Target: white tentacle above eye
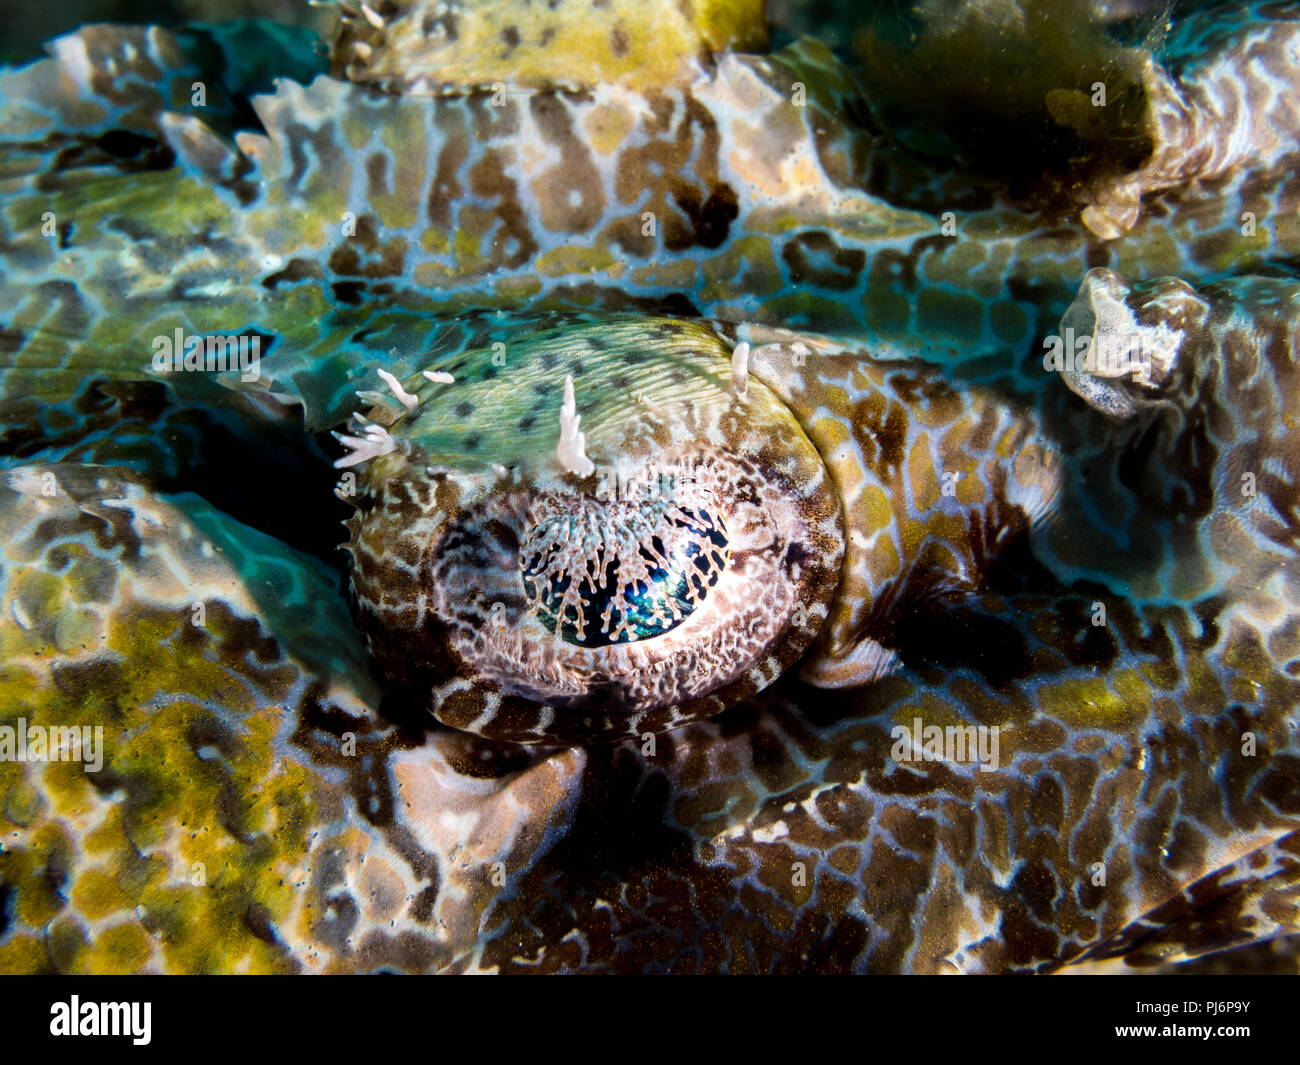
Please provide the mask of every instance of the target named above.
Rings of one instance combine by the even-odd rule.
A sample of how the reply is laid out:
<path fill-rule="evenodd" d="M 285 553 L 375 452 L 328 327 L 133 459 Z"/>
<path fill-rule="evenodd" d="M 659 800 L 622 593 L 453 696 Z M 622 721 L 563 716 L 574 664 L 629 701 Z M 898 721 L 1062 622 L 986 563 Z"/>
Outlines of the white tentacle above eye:
<path fill-rule="evenodd" d="M 378 375 L 407 410 L 414 410 L 419 404 L 418 397 L 406 391 L 394 375 L 383 369 L 377 369 Z"/>
<path fill-rule="evenodd" d="M 384 427 L 373 424 L 364 424 L 362 430 L 362 437 L 355 437 L 335 432 L 331 434 L 345 446 L 352 449 L 352 453 L 335 461 L 334 468 L 345 468 L 393 452 L 396 448 L 396 444 Z"/>
<path fill-rule="evenodd" d="M 595 466 L 585 453 L 585 435 L 578 431 L 580 417 L 576 412 L 576 403 L 572 376 L 566 376 L 564 399 L 560 415 L 561 435 L 557 450 L 557 458 L 562 468 L 567 472 L 587 477 L 594 471 Z"/>
<path fill-rule="evenodd" d="M 732 357 L 730 382 L 733 393 L 740 399 L 746 398 L 748 382 L 747 378 L 750 352 L 750 344 L 746 341 L 742 341 L 733 348 Z"/>

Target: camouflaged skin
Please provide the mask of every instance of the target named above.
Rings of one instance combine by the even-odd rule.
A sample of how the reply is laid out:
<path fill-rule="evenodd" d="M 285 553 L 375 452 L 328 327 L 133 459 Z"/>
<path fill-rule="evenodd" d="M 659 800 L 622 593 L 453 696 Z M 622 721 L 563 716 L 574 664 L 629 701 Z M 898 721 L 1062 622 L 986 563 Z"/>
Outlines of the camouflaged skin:
<path fill-rule="evenodd" d="M 1109 368 L 1061 374 L 1086 401 L 1107 415 L 1100 428 L 1067 402 L 1061 402 L 1061 424 L 1070 424 L 1079 462 L 1068 511 L 1036 545 L 1039 553 L 1062 578 L 1088 576 L 1132 601 L 1212 601 L 1239 595 L 1270 628 L 1269 653 L 1282 665 L 1293 663 L 1297 647 L 1287 618 L 1298 593 L 1295 555 L 1297 506 L 1294 465 L 1300 372 L 1297 356 L 1296 310 L 1300 287 L 1287 280 L 1244 276 L 1196 289 L 1179 279 L 1163 278 L 1130 284 L 1110 271 L 1088 273 L 1062 329 L 1087 324 L 1102 351 L 1111 335 L 1133 336 L 1152 357 L 1141 357 L 1126 374 L 1122 358 Z M 1097 567 L 1093 559 L 1124 554 L 1124 566 Z"/>
<path fill-rule="evenodd" d="M 1293 259 L 1296 234 L 1296 130 L 1288 112 L 1271 108 L 1268 125 L 1246 126 L 1249 163 L 1164 196 L 1120 241 L 1104 241 L 1084 225 L 1073 202 L 1019 202 L 1004 187 L 918 163 L 875 130 L 856 78 L 830 51 L 807 39 L 764 58 L 724 52 L 706 80 L 634 94 L 601 86 L 572 93 L 529 90 L 438 98 L 382 95 L 343 80 L 285 81 L 251 103 L 267 134 L 238 133 L 234 145 L 213 134 L 202 109 L 176 99 L 194 63 L 171 35 L 152 29 L 143 38 L 70 35 L 47 62 L 5 75 L 5 237 L 6 395 L 64 396 L 94 367 L 133 377 L 147 362 L 149 339 L 181 327 L 192 333 L 258 331 L 277 338 L 273 373 L 278 390 L 301 395 L 299 376 L 376 384 L 361 366 L 381 360 L 408 376 L 434 341 L 430 318 L 490 308 L 516 312 L 603 307 L 704 315 L 869 342 L 874 353 L 976 362 L 1006 349 L 1028 351 L 1051 330 L 1087 269 L 1106 265 L 1125 276 L 1206 278 Z M 1180 52 L 1179 85 L 1224 111 L 1241 92 L 1237 70 L 1268 53 L 1266 72 L 1250 74 L 1245 110 L 1266 109 L 1293 72 L 1294 13 L 1272 4 L 1233 10 L 1233 29 L 1210 36 L 1215 52 Z M 79 102 L 88 94 L 122 99 L 159 131 L 112 165 L 85 166 L 52 150 L 68 138 L 92 139 L 111 127 L 116 112 Z M 317 413 L 318 395 L 307 389 L 314 426 L 342 417 L 341 395 Z M 1244 34 L 1253 39 L 1240 62 L 1216 65 L 1220 53 Z M 374 335 L 388 308 L 397 323 L 382 340 Z M 41 232 L 45 212 L 54 212 L 54 237 Z M 160 86 L 158 73 L 184 71 Z"/>
<path fill-rule="evenodd" d="M 1150 156 L 1136 171 L 1093 190 L 1081 219 L 1098 235 L 1109 239 L 1131 231 L 1138 218 L 1141 200 L 1153 192 L 1179 188 L 1193 182 L 1230 185 L 1240 174 L 1277 174 L 1276 165 L 1287 155 L 1300 112 L 1292 86 L 1294 71 L 1294 44 L 1283 47 L 1266 25 L 1251 25 L 1240 19 L 1243 7 L 1233 12 L 1221 11 L 1219 18 L 1199 20 L 1186 32 L 1177 33 L 1163 52 L 1160 67 L 1149 61 L 1141 77 L 1149 109 L 1148 128 L 1153 144 Z M 1262 14 L 1294 18 L 1287 4 L 1277 4 L 1258 9 Z M 1254 213 L 1252 205 L 1242 204 L 1242 211 Z"/>
<path fill-rule="evenodd" d="M 466 88 L 491 89 L 494 85 L 555 88 L 607 83 L 638 90 L 692 81 L 710 66 L 714 51 L 762 51 L 768 41 L 761 0 L 708 0 L 648 5 L 632 0 L 552 0 L 534 5 L 505 0 L 427 3 L 423 0 L 393 0 L 373 6 L 347 0 L 339 4 L 341 22 L 331 48 L 334 75 L 401 93 L 440 92 L 462 93 Z"/>
<path fill-rule="evenodd" d="M 269 928 L 311 919 L 311 852 L 342 812 L 329 769 L 280 754 L 316 714 L 346 714 L 361 734 L 376 731 L 369 707 L 375 691 L 345 612 L 330 598 L 335 576 L 260 533 L 232 522 L 195 497 L 155 498 L 126 469 L 65 463 L 11 467 L 4 492 L 4 724 L 46 728 L 94 720 L 110 739 L 100 776 L 70 762 L 0 762 L 9 826 L 2 861 L 11 917 L 3 948 L 5 971 L 266 970 L 287 967 Z M 271 631 L 292 632 L 293 647 L 282 646 Z"/>
<path fill-rule="evenodd" d="M 599 88 L 589 98 L 531 95 L 497 120 L 481 97 L 411 104 L 319 80 L 258 102 L 271 134 L 238 157 L 190 119 L 153 119 L 177 166 L 133 171 L 130 158 L 47 169 L 44 123 L 99 137 L 115 120 L 74 106 L 86 67 L 62 57 L 40 73 L 70 105 L 5 143 L 4 384 L 8 489 L 1 490 L 5 722 L 106 726 L 102 777 L 67 763 L 4 763 L 1 966 L 6 971 L 1050 971 L 1119 957 L 1143 968 L 1296 931 L 1295 834 L 1300 827 L 1295 659 L 1292 285 L 1270 278 L 1212 279 L 1250 265 L 1289 263 L 1293 137 L 1250 169 L 1155 197 L 1127 236 L 1107 244 L 1074 219 L 990 204 L 995 193 L 972 179 L 966 207 L 943 173 L 916 184 L 901 209 L 894 158 L 868 127 L 828 135 L 851 109 L 846 95 L 797 116 L 785 106 L 790 68 L 827 70 L 829 53 L 722 57 L 712 89 L 665 92 L 623 125 Z M 86 372 L 137 379 L 148 361 L 147 337 L 182 326 L 265 330 L 282 361 L 265 390 L 302 397 L 315 424 L 328 424 L 374 382 L 374 363 L 412 376 L 447 331 L 426 312 L 471 309 L 443 340 L 467 351 L 509 328 L 489 308 L 592 307 L 618 294 L 650 309 L 705 310 L 772 344 L 753 370 L 789 405 L 839 484 L 849 531 L 899 544 L 893 563 L 851 562 L 838 615 L 845 637 L 869 633 L 899 656 L 895 669 L 864 689 L 815 690 L 792 674 L 733 709 L 653 740 L 568 749 L 523 748 L 429 726 L 400 701 L 381 700 L 345 611 L 337 572 L 183 492 L 211 435 L 212 394 L 177 408 Z M 573 204 L 568 185 L 502 183 L 506 155 L 580 116 L 591 158 L 614 161 L 660 152 L 667 170 L 631 168 L 665 210 L 646 263 L 549 275 L 540 256 L 559 247 Z M 1209 308 L 1189 322 L 1168 376 L 1122 392 L 1134 409 L 1123 418 L 1091 407 L 1042 363 L 1041 341 L 1106 266 L 1136 316 Z M 924 723 L 999 725 L 1002 758 L 990 772 L 970 762 L 895 762 L 890 727 Z M 422 185 L 385 160 L 383 137 L 446 129 L 457 191 L 433 196 L 428 152 Z M 496 214 L 546 238 L 514 268 L 492 242 Z M 276 437 L 267 395 L 241 409 L 248 435 Z M 1283 56 L 1293 16 L 1277 5 L 1255 6 Z M 336 243 L 325 227 L 351 205 L 360 209 L 356 235 Z M 112 421 L 136 441 L 136 472 L 119 465 Z M 940 565 L 908 567 L 928 540 L 950 546 Z M 42 209 L 73 225 L 54 239 L 35 237 Z M 963 240 L 939 230 L 945 202 L 957 203 Z M 1060 457 L 1017 466 L 1027 439 Z M 949 355 L 948 369 L 876 358 Z M 1270 220 L 1251 238 L 1241 232 L 1240 209 Z M 131 99 L 151 100 L 157 78 L 132 81 Z M 1243 465 L 1254 464 L 1257 492 L 1240 496 Z"/>
<path fill-rule="evenodd" d="M 536 754 L 443 731 L 396 738 L 350 772 L 345 820 L 356 839 L 311 859 L 329 921 L 296 925 L 281 908 L 259 928 L 278 948 L 260 962 L 337 969 L 648 970 L 973 970 L 1053 967 L 1073 957 L 1132 953 L 1141 965 L 1294 927 L 1289 888 L 1297 763 L 1294 679 L 1260 669 L 1260 634 L 1222 605 L 1208 630 L 1204 610 L 1149 607 L 1139 613 L 1112 599 L 1106 626 L 1090 625 L 1095 601 L 1038 580 L 1031 591 L 911 598 L 890 633 L 910 666 L 861 692 L 814 692 L 789 679 L 747 707 L 644 743 Z M 1002 728 L 1002 767 L 892 762 L 889 729 L 920 716 L 928 723 L 996 724 Z M 878 379 L 900 395 L 929 394 L 929 410 L 897 408 L 902 426 L 956 409 L 926 368 L 873 368 L 857 359 L 809 360 L 821 389 Z M 287 744 L 290 760 L 353 765 L 343 733 L 362 729 L 356 713 L 319 713 L 300 704 L 280 711 L 286 729 L 304 718 L 321 724 Z M 224 953 L 255 933 L 227 914 L 223 948 L 174 967 L 225 970 L 245 964 Z M 889 458 L 876 422 L 862 416 L 840 420 L 886 469 Z M 475 902 L 445 932 L 432 915 L 464 892 Z M 73 952 L 59 967 L 132 966 Z M 49 860 L 77 880 L 84 865 L 61 852 Z M 375 836 L 408 840 L 399 858 Z M 1240 753 L 1247 732 L 1258 739 L 1256 755 Z M 1093 885 L 1097 861 L 1106 869 L 1106 885 Z"/>

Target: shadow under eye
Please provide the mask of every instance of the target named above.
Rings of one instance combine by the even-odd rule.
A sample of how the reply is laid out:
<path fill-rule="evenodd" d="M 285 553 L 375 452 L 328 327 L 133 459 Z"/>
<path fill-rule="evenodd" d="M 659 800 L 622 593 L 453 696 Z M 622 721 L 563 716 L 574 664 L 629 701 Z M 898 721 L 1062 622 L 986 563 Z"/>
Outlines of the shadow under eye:
<path fill-rule="evenodd" d="M 960 600 L 937 599 L 925 602 L 903 612 L 895 626 L 895 641 L 902 661 L 920 672 L 929 667 L 944 671 L 965 670 L 978 674 L 996 688 L 1029 677 L 1042 663 L 1035 663 L 1026 644 L 1023 632 L 1016 626 Z"/>

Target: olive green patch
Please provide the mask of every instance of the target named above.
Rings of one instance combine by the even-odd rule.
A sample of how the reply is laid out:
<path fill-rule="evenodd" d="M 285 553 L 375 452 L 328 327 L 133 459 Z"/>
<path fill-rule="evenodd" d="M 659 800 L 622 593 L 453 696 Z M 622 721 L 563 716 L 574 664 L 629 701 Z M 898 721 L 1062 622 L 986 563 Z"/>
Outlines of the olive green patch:
<path fill-rule="evenodd" d="M 922 333 L 936 337 L 950 338 L 961 345 L 975 345 L 981 338 L 983 322 L 983 305 L 976 297 L 966 294 L 950 292 L 937 288 L 928 287 L 922 289 L 917 297 L 916 304 L 918 328 Z"/>

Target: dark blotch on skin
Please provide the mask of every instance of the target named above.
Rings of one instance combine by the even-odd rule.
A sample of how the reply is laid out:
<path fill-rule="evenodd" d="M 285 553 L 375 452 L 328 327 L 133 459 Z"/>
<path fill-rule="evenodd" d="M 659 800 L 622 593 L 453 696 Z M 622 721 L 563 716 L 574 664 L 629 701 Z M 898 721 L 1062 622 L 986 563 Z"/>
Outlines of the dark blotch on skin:
<path fill-rule="evenodd" d="M 674 191 L 674 200 L 688 218 L 694 231 L 694 243 L 706 248 L 718 248 L 726 241 L 731 223 L 739 216 L 737 192 L 728 185 L 720 184 L 713 187 L 707 199 L 701 204 L 698 189 L 694 186 L 681 181 Z M 689 242 L 682 247 L 669 250 L 680 250 L 690 246 Z M 669 243 L 666 233 L 665 244 Z M 865 255 L 859 251 L 858 256 Z"/>
<path fill-rule="evenodd" d="M 792 280 L 797 283 L 806 283 L 833 290 L 848 291 L 854 287 L 865 265 L 865 253 L 860 249 L 844 249 L 837 246 L 827 232 L 809 232 L 798 235 L 782 248 L 782 257 L 789 267 Z"/>
<path fill-rule="evenodd" d="M 787 568 L 795 566 L 803 566 L 814 558 L 805 545 L 794 541 L 788 547 L 784 561 Z"/>
<path fill-rule="evenodd" d="M 421 891 L 411 903 L 410 912 L 413 918 L 421 922 L 427 922 L 437 901 L 439 892 L 437 886 L 433 885 Z"/>
<path fill-rule="evenodd" d="M 169 165 L 174 157 L 172 150 L 151 137 L 141 135 L 127 130 L 115 129 L 102 134 L 94 142 L 100 149 L 119 160 L 129 160 L 140 163 L 138 167 L 131 167 L 128 169 L 143 169 L 160 168 L 165 165 Z"/>
<path fill-rule="evenodd" d="M 94 692 L 111 692 L 118 686 L 121 669 L 117 662 L 101 662 L 54 664 L 52 670 L 52 678 L 58 690 L 73 700 L 80 702 L 88 701 Z"/>
<path fill-rule="evenodd" d="M 393 237 L 386 245 L 379 242 L 374 218 L 367 214 L 359 217 L 355 234 L 348 242 L 335 248 L 330 257 L 329 268 L 333 273 L 344 276 L 362 276 L 374 278 L 400 276 L 404 273 L 407 243 L 404 237 Z M 364 263 L 359 249 L 377 257 Z"/>
<path fill-rule="evenodd" d="M 682 318 L 700 318 L 700 312 L 684 293 L 675 292 L 663 297 L 639 297 L 620 292 L 619 297 L 622 302 L 622 310 L 643 312 L 648 315 Z M 600 286 L 590 281 L 575 285 L 559 285 L 552 291 L 557 301 L 570 300 L 575 303 L 588 304 L 609 298 L 609 286 Z M 667 336 L 677 335 L 671 326 L 669 327 L 653 327 L 660 335 Z"/>
<path fill-rule="evenodd" d="M 275 945 L 277 941 L 271 922 L 269 909 L 262 903 L 253 902 L 247 907 L 244 917 L 245 925 L 254 936 L 271 945 Z"/>
<path fill-rule="evenodd" d="M 493 263 L 513 269 L 528 263 L 539 248 L 532 234 L 530 223 L 520 203 L 519 191 L 514 181 L 507 173 L 507 163 L 500 152 L 490 149 L 469 171 L 469 190 L 486 200 L 497 200 L 495 212 L 501 223 L 493 243 Z M 481 135 L 490 136 L 492 127 L 487 118 L 486 113 L 497 109 L 487 107 L 480 112 L 484 117 L 482 127 L 485 132 Z M 482 268 L 486 271 L 494 265 L 490 263 Z"/>
<path fill-rule="evenodd" d="M 557 149 L 562 161 L 538 177 L 544 192 L 540 197 L 541 221 L 544 227 L 553 232 L 585 233 L 600 221 L 605 205 L 605 194 L 584 138 L 575 132 L 571 115 L 560 97 L 550 94 L 536 94 L 529 101 L 529 109 L 545 140 Z M 564 96 L 575 102 L 584 100 L 583 93 L 571 93 Z M 572 195 L 577 192 L 577 204 L 572 203 Z"/>
<path fill-rule="evenodd" d="M 294 258 L 287 263 L 282 270 L 263 279 L 262 283 L 265 288 L 273 290 L 281 283 L 293 283 L 308 279 L 319 279 L 323 277 L 323 273 L 318 263 L 306 259 Z"/>
<path fill-rule="evenodd" d="M 22 330 L 5 327 L 0 327 L 0 354 L 13 354 L 20 350 L 26 342 L 26 337 Z"/>

